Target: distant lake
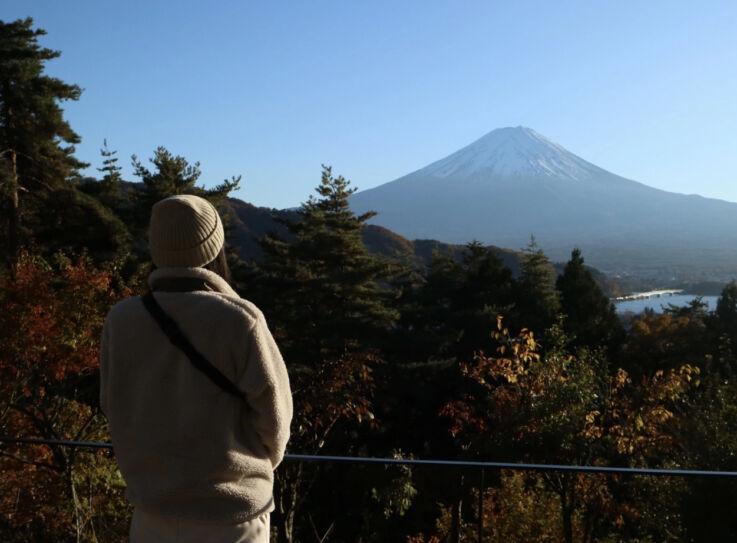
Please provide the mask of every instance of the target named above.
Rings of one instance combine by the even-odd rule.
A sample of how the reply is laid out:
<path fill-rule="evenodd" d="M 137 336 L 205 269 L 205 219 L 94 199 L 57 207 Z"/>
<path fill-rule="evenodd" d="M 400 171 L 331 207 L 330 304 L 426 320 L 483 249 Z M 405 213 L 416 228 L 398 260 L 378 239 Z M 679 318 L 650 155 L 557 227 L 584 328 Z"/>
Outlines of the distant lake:
<path fill-rule="evenodd" d="M 699 295 L 679 295 L 664 295 L 661 297 L 654 296 L 645 299 L 629 300 L 619 302 L 615 302 L 616 309 L 618 313 L 623 313 L 631 311 L 637 314 L 641 313 L 646 308 L 652 308 L 658 313 L 662 313 L 664 308 L 671 304 L 678 306 L 685 306 Z M 702 296 L 702 301 L 707 303 L 709 311 L 715 310 L 719 296 Z"/>

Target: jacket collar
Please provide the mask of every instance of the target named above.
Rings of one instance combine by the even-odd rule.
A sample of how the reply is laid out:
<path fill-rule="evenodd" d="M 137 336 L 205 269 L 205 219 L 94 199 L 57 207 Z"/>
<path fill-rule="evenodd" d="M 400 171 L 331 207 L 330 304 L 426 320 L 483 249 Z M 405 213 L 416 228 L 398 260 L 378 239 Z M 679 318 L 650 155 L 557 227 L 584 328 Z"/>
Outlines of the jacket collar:
<path fill-rule="evenodd" d="M 203 268 L 169 267 L 155 269 L 148 277 L 148 285 L 153 290 L 157 290 L 157 286 L 160 285 L 169 288 L 161 288 L 161 290 L 181 291 L 202 290 L 211 291 L 233 296 L 238 296 L 228 283 L 217 274 Z M 201 286 L 201 288 L 182 288 L 185 285 Z"/>

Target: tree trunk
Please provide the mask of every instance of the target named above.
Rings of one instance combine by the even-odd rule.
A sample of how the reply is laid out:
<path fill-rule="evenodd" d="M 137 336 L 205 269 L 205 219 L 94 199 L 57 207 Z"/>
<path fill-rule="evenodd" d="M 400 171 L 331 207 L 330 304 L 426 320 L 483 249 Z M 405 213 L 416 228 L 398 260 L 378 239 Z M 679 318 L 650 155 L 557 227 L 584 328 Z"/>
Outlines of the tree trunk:
<path fill-rule="evenodd" d="M 76 536 L 76 542 L 81 543 L 82 539 L 83 522 L 80 502 L 74 481 L 73 469 L 73 465 L 71 462 L 67 467 L 66 472 L 67 482 L 71 496 L 73 506 L 75 526 Z"/>
<path fill-rule="evenodd" d="M 294 525 L 295 515 L 297 508 L 298 492 L 302 482 L 303 473 L 301 463 L 300 463 L 292 479 L 291 484 L 287 485 L 288 473 L 289 469 L 285 467 L 281 475 L 277 474 L 275 478 L 275 499 L 274 524 L 277 528 L 277 539 L 278 543 L 293 543 L 294 539 Z"/>
<path fill-rule="evenodd" d="M 567 543 L 573 543 L 573 529 L 572 522 L 573 508 L 570 497 L 568 494 L 567 484 L 563 484 L 563 490 L 560 494 L 561 504 L 561 511 L 565 541 Z"/>
<path fill-rule="evenodd" d="M 458 490 L 458 494 L 455 502 L 452 507 L 451 516 L 451 526 L 448 538 L 449 543 L 460 543 L 461 539 L 462 525 L 462 515 L 463 495 L 464 479 L 463 475 L 460 475 Z"/>

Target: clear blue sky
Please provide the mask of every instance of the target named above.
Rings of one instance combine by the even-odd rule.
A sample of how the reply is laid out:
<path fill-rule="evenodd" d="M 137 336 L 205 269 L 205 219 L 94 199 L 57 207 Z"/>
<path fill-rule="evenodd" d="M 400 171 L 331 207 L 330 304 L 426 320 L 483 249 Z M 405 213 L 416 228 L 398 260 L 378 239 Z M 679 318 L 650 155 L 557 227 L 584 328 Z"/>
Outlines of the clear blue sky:
<path fill-rule="evenodd" d="M 614 173 L 664 189 L 737 201 L 737 2 L 728 1 L 399 1 L 198 1 L 2 0 L 0 18 L 7 21 L 32 15 L 37 26 L 48 31 L 42 45 L 62 51 L 62 57 L 49 63 L 47 72 L 85 89 L 79 102 L 65 104 L 66 117 L 83 139 L 76 156 L 93 164 L 88 173 L 95 174 L 104 137 L 119 154 L 126 179 L 132 179 L 131 154 L 147 161 L 159 144 L 201 166 L 203 183 L 211 186 L 235 174 L 244 176 L 237 197 L 258 205 L 281 208 L 298 205 L 314 192 L 323 162 L 364 190 L 388 182 L 443 157 L 498 127 L 522 125 L 532 128 L 585 159 Z"/>

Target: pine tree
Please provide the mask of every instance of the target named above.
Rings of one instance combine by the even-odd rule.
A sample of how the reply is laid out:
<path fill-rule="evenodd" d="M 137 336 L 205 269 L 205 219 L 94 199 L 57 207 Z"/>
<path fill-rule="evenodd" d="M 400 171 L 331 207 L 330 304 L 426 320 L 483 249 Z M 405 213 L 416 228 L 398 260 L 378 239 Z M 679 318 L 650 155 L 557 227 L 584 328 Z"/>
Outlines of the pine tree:
<path fill-rule="evenodd" d="M 122 182 L 122 177 L 120 173 L 123 168 L 116 164 L 118 160 L 117 151 L 108 149 L 107 139 L 104 139 L 104 145 L 100 152 L 103 158 L 103 167 L 96 169 L 104 175 L 100 181 L 101 186 L 100 197 L 101 201 L 109 207 L 116 209 L 120 207 L 122 196 L 121 190 Z"/>
<path fill-rule="evenodd" d="M 3 214 L 7 219 L 5 226 L 5 251 L 11 263 L 15 260 L 18 249 L 29 234 L 30 223 L 41 213 L 45 203 L 60 195 L 69 196 L 72 180 L 78 178 L 78 170 L 85 165 L 74 157 L 74 144 L 80 143 L 80 138 L 65 120 L 59 102 L 67 100 L 77 100 L 82 92 L 80 88 L 43 74 L 46 62 L 59 56 L 60 52 L 40 47 L 37 39 L 47 33 L 43 29 L 32 29 L 33 19 L 28 18 L 8 23 L 0 21 L 0 186 Z"/>
<path fill-rule="evenodd" d="M 513 305 L 512 294 L 512 272 L 504 266 L 500 258 L 492 249 L 484 247 L 478 242 L 469 243 L 462 259 L 463 281 L 454 298 L 454 303 L 457 313 L 457 327 L 463 331 L 463 336 L 459 339 L 456 350 L 458 355 L 471 356 L 476 350 L 489 348 L 490 332 L 496 324 L 498 315 L 507 313 Z"/>
<path fill-rule="evenodd" d="M 348 198 L 354 191 L 343 177 L 333 177 L 330 167 L 324 167 L 317 193 L 300 207 L 297 221 L 281 221 L 287 231 L 288 241 L 269 235 L 262 244 L 265 258 L 248 276 L 234 273 L 243 296 L 254 301 L 264 312 L 290 370 L 290 376 L 305 405 L 295 411 L 291 444 L 294 452 L 317 454 L 324 448 L 355 454 L 357 425 L 363 422 L 372 426 L 373 372 L 381 355 L 378 351 L 397 314 L 388 305 L 388 294 L 379 283 L 390 279 L 392 266 L 367 252 L 361 236 L 361 229 L 372 213 L 355 216 L 349 206 Z M 297 511 L 303 502 L 301 498 L 316 480 L 310 495 L 325 496 L 326 483 L 334 472 L 308 477 L 301 467 L 287 466 L 279 474 L 275 487 L 276 510 L 272 521 L 278 532 L 278 541 L 292 541 L 300 529 Z M 364 412 L 356 412 L 356 407 L 366 407 Z"/>
<path fill-rule="evenodd" d="M 160 146 L 155 151 L 153 157 L 149 160 L 156 169 L 150 170 L 146 167 L 133 154 L 132 161 L 135 175 L 140 178 L 143 184 L 142 188 L 136 191 L 131 191 L 129 199 L 130 208 L 126 217 L 137 239 L 143 239 L 148 225 L 151 208 L 155 203 L 169 196 L 180 194 L 193 194 L 208 199 L 215 207 L 220 208 L 231 191 L 236 189 L 240 181 L 240 176 L 233 176 L 230 180 L 226 180 L 212 189 L 206 189 L 196 184 L 201 174 L 199 161 L 191 165 L 184 157 L 174 155 L 164 147 Z"/>
<path fill-rule="evenodd" d="M 373 213 L 355 216 L 349 206 L 348 197 L 355 191 L 343 177 L 333 177 L 331 168 L 323 166 L 321 184 L 316 188 L 319 198 L 312 196 L 300 208 L 297 222 L 283 221 L 294 241 L 286 241 L 270 235 L 263 242 L 265 258 L 243 294 L 257 301 L 264 310 L 287 360 L 309 365 L 321 360 L 340 356 L 347 351 L 378 344 L 377 336 L 383 335 L 397 316 L 387 305 L 387 292 L 377 283 L 391 276 L 391 266 L 368 252 L 362 240 L 361 229 Z"/>
<path fill-rule="evenodd" d="M 721 332 L 727 333 L 733 341 L 737 338 L 737 283 L 731 280 L 723 289 L 717 303 L 715 314 Z"/>
<path fill-rule="evenodd" d="M 460 262 L 448 255 L 435 255 L 422 284 L 418 287 L 405 289 L 401 334 L 409 334 L 412 339 L 408 341 L 404 337 L 402 342 L 407 349 L 406 358 L 414 360 L 421 360 L 443 356 L 470 359 L 476 350 L 489 348 L 490 344 L 490 332 L 496 325 L 498 314 L 508 314 L 513 304 L 512 293 L 512 274 L 492 249 L 484 247 L 477 241 L 467 245 Z"/>
<path fill-rule="evenodd" d="M 175 156 L 161 145 L 155 151 L 150 161 L 157 169 L 153 172 L 144 166 L 134 154 L 132 161 L 135 175 L 140 178 L 144 185 L 142 198 L 147 210 L 156 202 L 169 196 L 180 194 L 195 194 L 207 198 L 217 205 L 221 204 L 230 192 L 236 189 L 240 180 L 240 176 L 235 176 L 212 189 L 205 189 L 195 185 L 201 174 L 199 161 L 191 165 L 183 156 Z"/>
<path fill-rule="evenodd" d="M 514 325 L 527 327 L 539 336 L 542 336 L 546 329 L 553 325 L 560 309 L 560 301 L 558 293 L 555 289 L 555 271 L 549 259 L 537 245 L 535 238 L 531 236 L 530 244 L 524 250 L 521 262 L 521 276 L 517 282 L 518 293 L 516 298 L 518 303 L 515 317 L 512 321 Z"/>
<path fill-rule="evenodd" d="M 556 289 L 560 293 L 561 305 L 561 312 L 565 315 L 564 330 L 573 339 L 572 343 L 576 345 L 585 345 L 591 347 L 602 346 L 612 349 L 617 348 L 624 338 L 624 331 L 614 306 L 603 293 L 594 280 L 591 274 L 585 267 L 583 258 L 580 250 L 577 248 L 572 251 L 571 258 L 567 264 L 563 273 L 558 278 L 556 282 Z"/>

